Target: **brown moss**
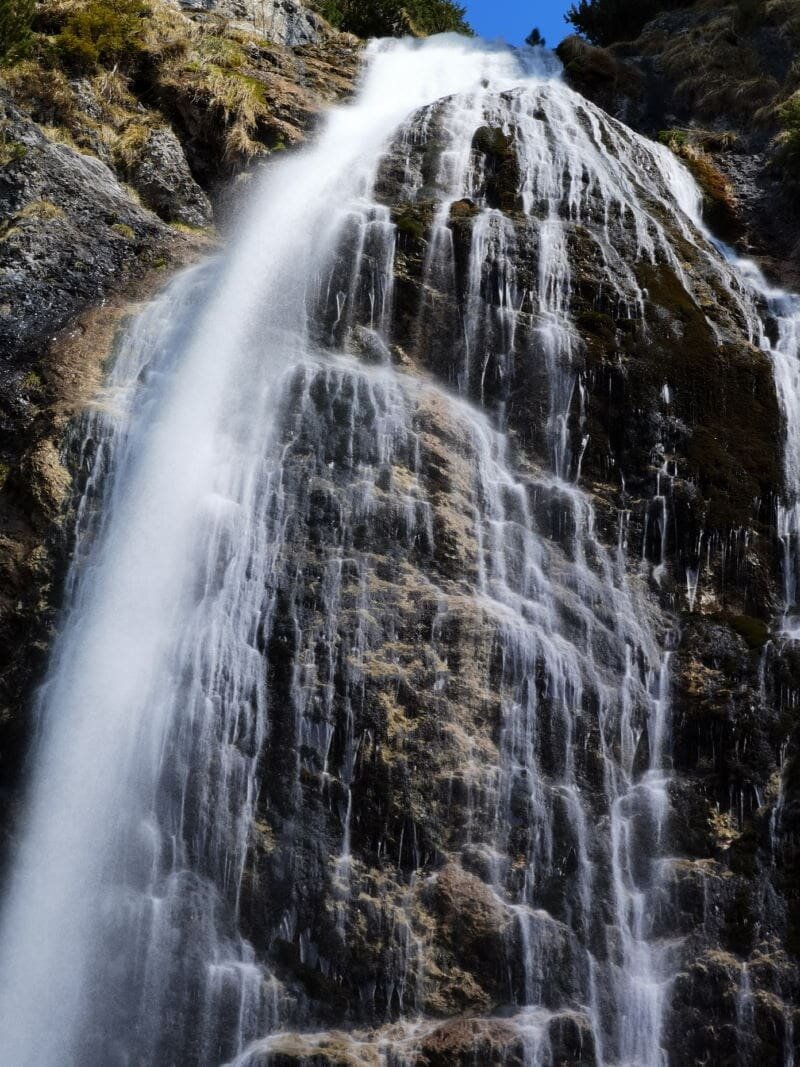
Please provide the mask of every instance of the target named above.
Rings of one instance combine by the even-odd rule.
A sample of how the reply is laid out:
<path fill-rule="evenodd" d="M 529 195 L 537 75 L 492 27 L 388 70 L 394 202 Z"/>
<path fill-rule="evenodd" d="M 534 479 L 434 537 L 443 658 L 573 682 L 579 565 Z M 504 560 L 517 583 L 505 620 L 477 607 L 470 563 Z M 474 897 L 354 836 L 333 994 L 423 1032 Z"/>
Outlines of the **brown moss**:
<path fill-rule="evenodd" d="M 707 152 L 690 141 L 684 131 L 668 131 L 662 139 L 688 167 L 698 184 L 703 194 L 705 219 L 712 230 L 725 240 L 734 241 L 742 235 L 743 229 L 738 203 L 731 184 L 718 168 Z"/>
<path fill-rule="evenodd" d="M 428 1067 L 459 1067 L 478 1062 L 488 1064 L 525 1062 L 522 1037 L 513 1023 L 500 1020 L 461 1019 L 443 1024 L 425 1037 L 421 1043 L 421 1052 Z"/>
<path fill-rule="evenodd" d="M 479 210 L 476 204 L 471 199 L 461 199 L 452 204 L 450 210 L 450 219 L 461 218 L 470 218 L 475 216 Z"/>

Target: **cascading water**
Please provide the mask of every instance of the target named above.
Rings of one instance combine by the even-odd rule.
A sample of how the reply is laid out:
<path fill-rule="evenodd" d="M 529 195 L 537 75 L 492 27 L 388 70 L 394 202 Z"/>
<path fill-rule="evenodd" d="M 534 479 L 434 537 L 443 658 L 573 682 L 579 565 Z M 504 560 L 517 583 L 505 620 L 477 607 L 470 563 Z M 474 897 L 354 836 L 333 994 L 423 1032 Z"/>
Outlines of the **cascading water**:
<path fill-rule="evenodd" d="M 269 170 L 229 258 L 183 276 L 128 332 L 82 444 L 83 485 L 64 619 L 40 701 L 41 729 L 21 850 L 7 892 L 0 935 L 0 1062 L 17 1066 L 264 1063 L 287 1050 L 287 1031 L 327 1026 L 315 987 L 340 988 L 340 1027 L 379 1029 L 358 1041 L 379 1063 L 412 1064 L 444 996 L 420 910 L 449 870 L 469 871 L 500 927 L 495 1001 L 483 1005 L 517 1035 L 513 1062 L 546 1065 L 578 1046 L 571 1062 L 661 1067 L 662 1023 L 672 967 L 670 942 L 657 934 L 668 808 L 670 630 L 646 587 L 662 563 L 667 463 L 653 481 L 654 554 L 626 544 L 624 515 L 615 549 L 605 545 L 590 498 L 577 486 L 586 440 L 570 246 L 579 232 L 601 265 L 609 300 L 637 317 L 644 300 L 633 262 L 681 264 L 652 206 L 679 232 L 693 235 L 696 191 L 667 151 L 633 135 L 565 87 L 547 53 L 520 54 L 453 39 L 373 45 L 357 101 L 333 112 L 317 146 Z M 396 769 L 385 752 L 414 740 L 412 696 L 422 688 L 438 726 L 413 757 L 430 777 L 428 801 L 445 828 L 435 834 L 410 782 L 417 765 Z M 409 329 L 396 275 L 400 246 L 418 240 L 413 205 L 428 211 L 421 297 Z M 507 385 L 520 365 L 538 402 L 524 447 L 507 431 L 521 400 Z M 344 961 L 359 937 L 380 947 L 360 978 Z M 445 348 L 433 325 L 451 313 L 436 300 L 449 292 L 459 320 Z M 424 762 L 434 741 L 453 757 L 443 773 Z M 475 657 L 454 655 L 454 633 L 471 642 Z M 312 1057 L 323 1037 L 295 1041 Z M 457 216 L 470 223 L 466 244 L 453 227 Z M 447 719 L 455 700 L 473 720 Z"/>
<path fill-rule="evenodd" d="M 800 637 L 798 618 L 800 589 L 798 582 L 800 575 L 800 298 L 770 285 L 754 263 L 737 258 L 728 248 L 722 249 L 746 281 L 756 303 L 750 313 L 751 328 L 754 340 L 770 353 L 776 386 L 784 417 L 786 434 L 784 448 L 785 499 L 778 505 L 778 529 L 784 548 L 783 574 L 784 584 L 784 631 L 791 640 Z"/>

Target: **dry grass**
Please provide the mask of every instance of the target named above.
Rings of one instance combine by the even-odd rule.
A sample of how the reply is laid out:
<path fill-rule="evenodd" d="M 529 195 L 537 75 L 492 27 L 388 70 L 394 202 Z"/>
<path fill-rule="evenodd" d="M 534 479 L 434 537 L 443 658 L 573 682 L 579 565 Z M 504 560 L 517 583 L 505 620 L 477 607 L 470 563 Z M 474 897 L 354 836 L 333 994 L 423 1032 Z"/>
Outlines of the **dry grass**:
<path fill-rule="evenodd" d="M 163 116 L 149 104 L 144 107 L 131 88 L 136 65 L 144 63 L 153 85 L 147 96 L 157 100 L 165 90 L 172 100 L 188 98 L 210 115 L 210 125 L 216 125 L 223 154 L 228 161 L 247 160 L 265 150 L 258 137 L 259 126 L 270 117 L 267 94 L 248 55 L 248 47 L 256 40 L 240 30 L 228 27 L 224 20 L 210 18 L 198 24 L 163 0 L 150 0 L 147 17 L 135 24 L 136 46 L 127 62 L 103 63 L 103 43 L 87 37 L 98 53 L 83 77 L 80 99 L 70 81 L 74 71 L 61 69 L 61 58 L 68 66 L 76 57 L 58 49 L 66 27 L 80 28 L 79 16 L 86 10 L 85 0 L 45 0 L 39 6 L 39 22 L 44 31 L 39 37 L 36 57 L 16 64 L 3 72 L 2 83 L 54 139 L 85 152 L 92 152 L 126 172 L 134 166 L 152 128 L 165 124 Z M 109 0 L 91 0 L 95 7 L 112 10 Z M 85 107 L 87 97 L 93 99 L 94 107 Z"/>
<path fill-rule="evenodd" d="M 779 106 L 778 113 L 781 129 L 775 140 L 775 147 L 777 158 L 789 172 L 794 181 L 800 174 L 800 90 Z"/>
<path fill-rule="evenodd" d="M 140 159 L 151 132 L 154 127 L 151 121 L 141 121 L 133 120 L 118 133 L 114 135 L 111 147 L 114 160 L 118 167 L 125 171 L 131 170 Z"/>
<path fill-rule="evenodd" d="M 165 84 L 172 86 L 176 93 L 188 93 L 195 101 L 217 116 L 223 137 L 225 157 L 229 159 L 248 159 L 265 151 L 256 136 L 260 124 L 269 118 L 270 113 L 265 86 L 254 74 L 245 49 L 249 38 L 240 31 L 226 29 L 222 23 L 210 23 L 195 29 L 192 39 L 182 54 L 165 64 L 161 76 Z"/>
<path fill-rule="evenodd" d="M 737 132 L 729 130 L 718 131 L 710 130 L 695 130 L 694 135 L 694 140 L 704 151 L 714 153 L 736 151 L 742 147 L 742 138 Z"/>
<path fill-rule="evenodd" d="M 225 157 L 230 160 L 253 158 L 264 152 L 264 147 L 252 137 L 248 128 L 243 122 L 236 122 L 228 127 L 225 139 Z"/>
<path fill-rule="evenodd" d="M 150 15 L 144 28 L 143 49 L 152 60 L 164 62 L 170 59 L 175 59 L 187 53 L 192 48 L 192 39 L 197 31 L 193 23 L 176 7 L 158 0 L 153 0 L 150 6 Z"/>
<path fill-rule="evenodd" d="M 51 222 L 63 218 L 65 214 L 61 207 L 45 199 L 36 199 L 29 202 L 4 220 L 0 225 L 0 241 L 7 240 L 19 232 L 20 225 L 26 222 L 39 221 Z"/>
<path fill-rule="evenodd" d="M 27 152 L 26 148 L 22 143 L 15 140 L 9 136 L 6 122 L 0 122 L 0 168 L 5 167 L 11 164 L 18 162 L 24 158 Z"/>
<path fill-rule="evenodd" d="M 18 211 L 15 217 L 18 219 L 39 219 L 50 220 L 63 217 L 64 213 L 63 209 L 51 202 L 43 199 L 39 199 L 30 202 Z"/>
<path fill-rule="evenodd" d="M 696 10 L 708 9 L 708 20 L 671 35 L 661 30 L 646 31 L 638 43 L 644 53 L 661 57 L 666 76 L 674 82 L 679 100 L 696 118 L 718 124 L 726 118 L 745 128 L 761 127 L 766 130 L 783 125 L 782 111 L 787 100 L 800 86 L 800 59 L 796 62 L 783 83 L 765 72 L 763 59 L 757 47 L 755 34 L 769 25 L 795 46 L 800 45 L 800 4 L 795 0 L 739 0 L 721 9 L 717 0 L 700 0 L 694 4 Z M 727 151 L 738 146 L 726 140 L 724 132 L 708 137 L 702 147 L 708 151 Z"/>
<path fill-rule="evenodd" d="M 739 227 L 739 207 L 731 184 L 718 168 L 709 154 L 709 150 L 729 149 L 736 141 L 735 135 L 692 129 L 673 129 L 660 132 L 658 139 L 683 160 L 692 173 L 704 196 L 706 215 L 713 228 L 723 236 L 731 236 Z"/>
<path fill-rule="evenodd" d="M 39 123 L 69 128 L 75 119 L 77 110 L 75 96 L 66 76 L 61 70 L 45 67 L 35 60 L 27 59 L 3 70 L 0 82 L 11 94 L 14 99 L 27 108 Z"/>
<path fill-rule="evenodd" d="M 647 50 L 661 55 L 665 74 L 675 83 L 678 98 L 699 119 L 718 119 L 724 116 L 739 120 L 752 120 L 758 111 L 772 102 L 781 88 L 775 79 L 763 73 L 761 60 L 741 24 L 743 19 L 758 21 L 764 16 L 741 6 L 732 5 L 702 24 L 673 35 L 651 33 L 642 37 Z"/>

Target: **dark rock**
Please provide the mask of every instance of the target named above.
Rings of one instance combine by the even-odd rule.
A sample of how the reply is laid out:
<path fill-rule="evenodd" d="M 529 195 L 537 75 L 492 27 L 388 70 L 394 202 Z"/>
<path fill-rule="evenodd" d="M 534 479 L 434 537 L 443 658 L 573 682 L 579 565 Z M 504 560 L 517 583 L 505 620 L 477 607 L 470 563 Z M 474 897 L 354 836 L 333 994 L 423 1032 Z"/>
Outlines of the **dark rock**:
<path fill-rule="evenodd" d="M 207 197 L 191 175 L 182 147 L 175 134 L 170 128 L 152 129 L 140 149 L 135 164 L 127 170 L 129 180 L 141 197 L 144 203 L 166 221 L 177 222 L 200 228 L 208 226 L 212 223 L 212 207 Z"/>
<path fill-rule="evenodd" d="M 41 345 L 85 306 L 100 299 L 105 291 L 127 274 L 157 258 L 159 245 L 167 242 L 170 233 L 161 221 L 134 201 L 106 165 L 63 144 L 51 141 L 3 95 L 0 100 L 6 136 L 21 146 L 19 158 L 0 172 L 0 215 L 3 235 L 0 244 L 0 269 L 4 275 L 3 304 L 0 310 L 0 356 L 6 360 Z"/>

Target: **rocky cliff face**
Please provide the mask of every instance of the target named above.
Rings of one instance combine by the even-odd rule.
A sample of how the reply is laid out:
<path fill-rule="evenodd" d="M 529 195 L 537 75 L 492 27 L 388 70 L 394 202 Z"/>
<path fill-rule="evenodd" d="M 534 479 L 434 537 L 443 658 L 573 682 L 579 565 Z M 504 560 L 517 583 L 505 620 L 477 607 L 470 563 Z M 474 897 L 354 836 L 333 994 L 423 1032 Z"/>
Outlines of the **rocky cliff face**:
<path fill-rule="evenodd" d="M 635 41 L 625 41 L 603 50 L 572 36 L 559 46 L 568 77 L 574 86 L 628 124 L 670 145 L 691 169 L 704 191 L 708 219 L 719 236 L 758 256 L 775 278 L 797 288 L 799 222 L 796 209 L 798 180 L 795 115 L 799 85 L 795 59 L 800 32 L 796 4 L 779 2 L 763 4 L 689 4 L 654 18 Z"/>
<path fill-rule="evenodd" d="M 307 6 L 294 0 L 238 0 L 218 2 L 214 0 L 185 0 L 181 6 L 187 11 L 212 12 L 220 15 L 234 25 L 258 34 L 276 44 L 286 47 L 295 47 L 323 42 L 331 37 L 331 29 L 321 17 Z"/>
<path fill-rule="evenodd" d="M 230 576 L 230 536 L 217 527 L 201 595 L 255 596 L 258 626 L 241 641 L 261 672 L 242 702 L 265 715 L 264 738 L 236 726 L 239 677 L 211 667 L 198 673 L 207 706 L 226 709 L 208 728 L 248 771 L 253 820 L 236 882 L 225 843 L 214 853 L 214 832 L 227 820 L 231 772 L 217 756 L 184 787 L 182 825 L 198 876 L 220 885 L 220 910 L 252 949 L 258 988 L 277 1004 L 260 1013 L 221 979 L 216 1053 L 251 1067 L 300 1065 L 651 1064 L 663 1044 L 669 1064 L 789 1064 L 798 1051 L 798 794 L 797 655 L 778 630 L 784 605 L 776 505 L 783 492 L 783 420 L 769 353 L 757 343 L 758 301 L 697 226 L 690 192 L 675 161 L 587 103 L 546 82 L 533 90 L 481 92 L 473 109 L 449 99 L 415 113 L 385 150 L 366 196 L 354 204 L 305 299 L 313 348 L 281 381 L 280 477 L 264 477 L 258 558 Z M 17 293 L 8 327 L 8 564 L 29 599 L 7 603 L 8 719 L 42 659 L 18 659 L 22 632 L 46 639 L 41 538 L 54 530 L 69 486 L 54 445 L 72 388 L 87 392 L 80 336 L 45 353 L 43 338 L 119 281 L 192 249 L 169 221 L 208 219 L 206 195 L 225 172 L 224 125 L 208 125 L 172 75 L 155 82 L 173 126 L 149 129 L 140 155 L 124 171 L 149 207 L 137 204 L 106 163 L 49 140 L 17 103 L 6 103 L 5 129 L 16 148 L 0 185 L 13 216 L 0 247 Z M 156 1039 L 154 1062 L 167 1062 L 179 1031 L 185 1062 L 207 1062 L 207 1005 L 200 998 Z M 281 57 L 280 85 L 336 67 L 338 52 L 269 52 Z M 115 1035 L 135 1031 L 135 1002 L 114 1003 Z M 280 94 L 263 134 L 269 143 L 289 123 Z M 79 464 L 84 474 L 105 431 L 93 420 Z M 196 981 L 178 946 L 169 957 L 175 981 Z M 33 494 L 41 521 L 30 534 L 16 532 Z M 280 1032 L 237 1048 L 245 1014 L 250 1028 Z M 38 367 L 47 366 L 45 413 L 35 412 Z M 158 799 L 167 811 L 177 785 L 166 775 Z M 305 99 L 291 119 L 299 130 L 314 107 Z M 246 44 L 248 62 L 265 55 L 263 42 Z M 81 116 L 73 128 L 88 139 L 97 131 Z M 162 181 L 165 158 L 181 181 Z M 325 91 L 344 89 L 337 71 Z M 97 88 L 69 86 L 78 99 Z"/>

